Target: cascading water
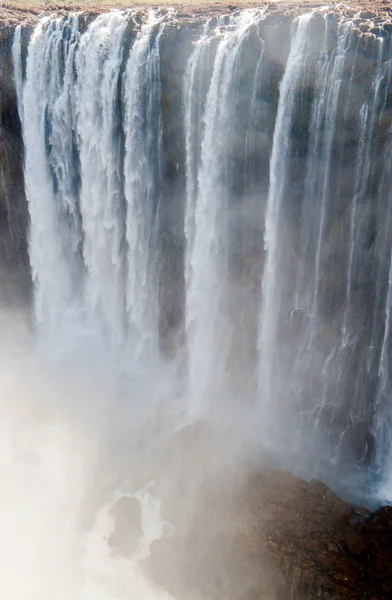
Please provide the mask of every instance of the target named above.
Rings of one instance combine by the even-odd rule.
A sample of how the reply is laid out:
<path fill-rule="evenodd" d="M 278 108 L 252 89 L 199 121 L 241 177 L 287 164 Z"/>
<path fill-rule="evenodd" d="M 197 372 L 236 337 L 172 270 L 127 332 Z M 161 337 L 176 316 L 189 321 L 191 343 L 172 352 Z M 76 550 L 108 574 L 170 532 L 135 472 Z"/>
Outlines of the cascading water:
<path fill-rule="evenodd" d="M 25 81 L 23 83 L 20 32 L 16 36 L 14 46 L 15 79 L 18 87 L 19 107 L 26 150 L 25 182 L 31 220 L 30 241 L 30 258 L 35 286 L 35 309 L 38 323 L 50 331 L 59 330 L 63 321 L 67 330 L 72 322 L 80 329 L 86 329 L 93 335 L 102 335 L 112 348 L 129 348 L 133 361 L 150 360 L 157 354 L 158 340 L 157 280 L 155 252 L 157 211 L 160 191 L 160 130 L 159 23 L 162 19 L 151 13 L 126 58 L 124 36 L 130 17 L 128 12 L 113 11 L 96 18 L 82 35 L 78 15 L 60 18 L 45 17 L 35 29 L 29 44 Z"/>
<path fill-rule="evenodd" d="M 129 328 L 136 345 L 137 355 L 155 358 L 158 350 L 158 314 L 156 276 L 156 247 L 157 225 L 160 191 L 162 183 L 161 148 L 160 63 L 159 42 L 163 27 L 156 17 L 150 16 L 149 21 L 143 26 L 132 47 L 124 78 L 125 128 L 125 161 L 124 165 L 125 193 L 127 204 L 127 217 L 126 221 L 128 262 L 126 302 Z"/>
<path fill-rule="evenodd" d="M 282 437 L 294 448 L 311 448 L 324 458 L 340 464 L 357 464 L 359 470 L 367 466 L 378 470 L 391 451 L 390 424 L 391 413 L 384 395 L 380 411 L 380 388 L 386 389 L 378 366 L 383 359 L 381 339 L 389 337 L 389 282 L 387 270 L 389 252 L 388 219 L 383 223 L 379 216 L 388 214 L 390 200 L 385 184 L 390 174 L 389 160 L 383 162 L 381 167 L 374 166 L 382 146 L 389 148 L 389 135 L 379 134 L 387 109 L 386 100 L 391 78 L 391 61 L 385 38 L 381 35 L 373 39 L 376 62 L 371 85 L 366 89 L 361 78 L 359 51 L 363 38 L 356 39 L 352 22 L 342 22 L 338 27 L 328 20 L 322 23 L 324 33 L 315 58 L 312 29 L 320 23 L 308 14 L 298 20 L 285 73 L 282 80 L 271 161 L 271 177 L 265 236 L 267 255 L 264 271 L 259 345 L 260 349 L 259 388 L 263 399 L 261 411 L 267 418 L 267 430 L 272 444 L 282 444 Z M 301 130 L 300 148 L 296 137 L 301 120 L 310 126 Z M 373 200 L 369 195 L 371 190 L 377 190 Z M 300 172 L 297 163 L 307 166 Z"/>
<path fill-rule="evenodd" d="M 29 244 L 38 338 L 44 339 L 52 355 L 60 347 L 62 354 L 48 362 L 37 347 L 32 351 L 24 339 L 17 357 L 30 388 L 27 394 L 11 357 L 6 357 L 11 379 L 2 372 L 2 399 L 16 398 L 14 411 L 2 404 L 1 505 L 8 522 L 4 524 L 0 555 L 8 574 L 2 578 L 1 592 L 18 600 L 60 598 L 116 600 L 134 598 L 171 600 L 172 596 L 145 576 L 141 566 L 149 555 L 152 542 L 167 534 L 167 524 L 160 518 L 160 503 L 141 467 L 125 478 L 121 474 L 128 452 L 135 454 L 148 408 L 163 395 L 163 381 L 159 389 L 133 384 L 136 370 L 153 369 L 157 356 L 159 314 L 157 308 L 156 224 L 160 194 L 160 153 L 161 141 L 159 44 L 166 13 L 158 17 L 152 10 L 144 24 L 135 25 L 137 36 L 130 49 L 124 35 L 135 13 L 114 11 L 97 17 L 87 26 L 83 15 L 41 18 L 29 39 L 27 61 L 24 67 L 22 26 L 16 30 L 13 48 L 14 73 L 25 148 L 25 184 L 31 222 Z M 140 507 L 140 539 L 131 554 L 119 557 L 107 541 L 115 533 L 114 506 L 131 496 Z M 124 398 L 136 396 L 140 407 L 124 411 Z M 29 541 L 22 548 L 12 540 L 14 533 L 21 539 L 23 530 Z M 120 377 L 113 364 L 122 357 L 121 375 L 131 373 L 131 378 Z M 81 526 L 85 504 L 90 523 L 87 529 Z M 110 476 L 101 476 L 106 458 L 110 461 Z M 17 576 L 16 567 L 25 573 L 24 579 Z M 90 360 L 81 363 L 85 352 Z M 94 352 L 97 345 L 105 352 Z"/>
<path fill-rule="evenodd" d="M 240 91 L 241 53 L 253 27 L 261 18 L 259 11 L 244 11 L 239 15 L 218 22 L 217 27 L 203 36 L 198 42 L 188 61 L 185 76 L 185 127 L 187 158 L 187 200 L 185 232 L 187 241 L 186 264 L 186 325 L 189 361 L 189 389 L 190 401 L 195 411 L 210 409 L 217 395 L 227 392 L 228 374 L 228 362 L 233 343 L 233 314 L 231 310 L 230 296 L 233 292 L 230 285 L 230 241 L 232 236 L 230 218 L 234 193 L 235 181 L 231 155 L 236 134 L 236 125 L 241 104 L 239 98 Z M 217 44 L 212 71 L 207 90 L 203 85 L 208 73 L 208 64 L 212 44 Z M 253 116 L 251 95 L 247 113 L 249 119 Z M 246 135 L 247 124 L 241 135 Z"/>
<path fill-rule="evenodd" d="M 289 142 L 291 135 L 296 88 L 303 75 L 306 64 L 303 60 L 309 37 L 308 33 L 310 20 L 310 15 L 306 15 L 299 21 L 297 30 L 293 39 L 287 65 L 280 88 L 280 98 L 274 133 L 274 139 L 271 159 L 270 178 L 270 186 L 265 225 L 265 244 L 267 251 L 262 286 L 262 306 L 259 347 L 260 353 L 260 365 L 259 386 L 266 401 L 276 405 L 276 393 L 272 386 L 276 379 L 273 370 L 274 359 L 276 350 L 274 346 L 277 340 L 280 308 L 279 304 L 282 298 L 277 279 L 281 276 L 278 267 L 279 256 L 286 253 L 279 245 L 281 228 L 280 222 L 283 202 L 287 192 L 290 154 L 289 153 Z"/>
<path fill-rule="evenodd" d="M 345 55 L 350 44 L 350 23 L 343 23 L 337 32 L 337 44 L 330 49 L 332 31 L 327 22 L 319 58 L 315 70 L 315 94 L 312 104 L 305 178 L 303 182 L 303 195 L 300 201 L 298 231 L 297 267 L 293 271 L 288 240 L 282 239 L 282 231 L 291 235 L 290 211 L 287 207 L 293 175 L 291 170 L 293 159 L 291 148 L 292 130 L 297 108 L 295 100 L 299 89 L 310 75 L 311 68 L 310 37 L 311 15 L 306 15 L 299 20 L 282 85 L 271 162 L 271 180 L 266 223 L 266 246 L 268 253 L 263 280 L 262 310 L 260 333 L 260 386 L 265 402 L 272 402 L 277 411 L 281 411 L 279 399 L 289 393 L 294 400 L 296 393 L 306 405 L 305 394 L 310 395 L 310 390 L 323 401 L 322 387 L 316 392 L 317 387 L 320 383 L 320 375 L 311 364 L 316 358 L 318 345 L 315 337 L 320 319 L 318 306 L 320 290 L 320 263 L 326 216 L 329 204 L 332 148 L 336 123 L 337 107 Z M 285 349 L 279 342 L 282 331 L 282 320 L 291 320 L 296 317 L 296 311 L 305 316 L 300 331 L 300 340 L 294 335 L 294 356 L 287 340 Z M 293 379 L 288 381 L 279 375 L 282 363 L 286 373 L 291 370 Z M 272 418 L 272 425 L 278 423 L 273 409 L 269 414 Z M 301 404 L 295 408 L 301 415 Z M 310 410 L 314 409 L 314 402 L 310 401 Z"/>
<path fill-rule="evenodd" d="M 93 315 L 114 343 L 120 345 L 123 339 L 124 330 L 123 321 L 124 299 L 123 247 L 125 206 L 123 199 L 121 158 L 121 125 L 119 112 L 117 108 L 119 101 L 118 89 L 123 52 L 123 37 L 128 21 L 128 14 L 115 12 L 97 18 L 80 39 L 74 60 L 70 56 L 71 68 L 75 62 L 76 77 L 75 88 L 71 91 L 75 118 L 78 157 L 80 165 L 80 187 L 78 201 L 83 238 L 82 245 L 85 276 L 83 284 L 84 305 L 88 315 Z M 59 153 L 59 161 L 63 153 Z"/>
<path fill-rule="evenodd" d="M 29 47 L 25 83 L 22 88 L 22 62 L 18 53 L 21 49 L 19 36 L 15 38 L 14 59 L 20 114 L 22 122 L 25 147 L 25 184 L 31 222 L 29 251 L 35 290 L 35 310 L 38 323 L 50 328 L 61 325 L 58 319 L 74 309 L 81 291 L 77 283 L 79 270 L 78 251 L 81 240 L 78 227 L 76 190 L 78 177 L 75 171 L 73 154 L 75 146 L 72 124 L 73 111 L 70 99 L 69 85 L 72 74 L 70 67 L 78 37 L 76 16 L 69 20 L 44 18 L 34 30 Z M 69 35 L 63 40 L 65 27 Z"/>

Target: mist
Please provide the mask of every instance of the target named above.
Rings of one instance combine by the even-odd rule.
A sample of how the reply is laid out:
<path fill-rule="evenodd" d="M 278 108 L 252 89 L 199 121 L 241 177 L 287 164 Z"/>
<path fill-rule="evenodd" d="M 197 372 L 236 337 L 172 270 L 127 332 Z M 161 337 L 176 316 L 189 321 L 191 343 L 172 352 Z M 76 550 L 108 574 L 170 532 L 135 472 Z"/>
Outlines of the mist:
<path fill-rule="evenodd" d="M 32 327 L 28 307 L 13 309 L 3 303 L 1 310 L 2 337 L 0 346 L 1 450 L 0 478 L 1 540 L 0 546 L 1 576 L 0 590 L 2 595 L 16 600 L 78 598 L 85 600 L 173 598 L 159 583 L 182 593 L 177 598 L 201 598 L 205 589 L 215 597 L 234 587 L 227 558 L 221 559 L 227 550 L 218 535 L 230 522 L 235 487 L 240 486 L 245 474 L 244 467 L 250 455 L 245 449 L 246 433 L 243 420 L 235 426 L 232 419 L 193 421 L 184 412 L 185 399 L 170 364 L 143 375 L 135 375 L 94 344 L 81 343 L 76 328 L 64 341 L 58 334 L 49 342 L 46 331 L 43 337 Z M 170 541 L 164 556 L 172 551 L 178 572 L 166 573 L 158 552 L 149 564 L 150 548 L 157 539 Z M 187 544 L 188 556 L 179 558 L 170 544 L 175 534 Z M 181 559 L 193 565 L 194 574 L 186 588 Z M 205 582 L 197 586 L 198 570 L 208 557 L 210 573 L 205 575 Z M 238 584 L 243 591 L 252 583 L 250 575 L 242 576 Z M 221 581 L 214 583 L 215 571 L 220 569 Z"/>

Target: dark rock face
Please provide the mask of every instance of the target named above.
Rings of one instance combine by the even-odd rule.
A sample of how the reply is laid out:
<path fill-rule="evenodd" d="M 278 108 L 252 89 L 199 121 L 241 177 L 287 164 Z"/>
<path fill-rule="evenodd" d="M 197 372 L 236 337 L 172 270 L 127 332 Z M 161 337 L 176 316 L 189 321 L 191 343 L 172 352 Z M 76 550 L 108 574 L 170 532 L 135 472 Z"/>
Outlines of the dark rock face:
<path fill-rule="evenodd" d="M 27 250 L 27 235 L 28 215 L 24 190 L 23 171 L 23 147 L 21 130 L 17 108 L 15 87 L 13 79 L 12 58 L 13 27 L 5 27 L 0 30 L 0 253 L 1 259 L 14 264 L 24 264 L 28 263 Z"/>
<path fill-rule="evenodd" d="M 0 305 L 23 305 L 30 302 L 30 290 L 31 286 L 27 242 L 29 216 L 24 188 L 23 167 L 23 147 L 21 127 L 18 114 L 12 64 L 12 43 L 14 27 L 10 25 L 1 27 L 0 23 L 0 275 L 1 279 L 0 294 Z"/>

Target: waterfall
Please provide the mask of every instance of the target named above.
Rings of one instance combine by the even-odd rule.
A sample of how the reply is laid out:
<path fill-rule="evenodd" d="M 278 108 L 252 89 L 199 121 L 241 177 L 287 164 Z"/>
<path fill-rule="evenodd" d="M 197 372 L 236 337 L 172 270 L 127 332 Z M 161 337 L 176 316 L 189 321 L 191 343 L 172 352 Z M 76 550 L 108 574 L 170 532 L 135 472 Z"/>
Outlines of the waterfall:
<path fill-rule="evenodd" d="M 69 92 L 70 80 L 72 73 L 71 65 L 78 38 L 78 17 L 42 19 L 34 30 L 29 46 L 26 69 L 26 78 L 22 89 L 21 60 L 15 60 L 15 69 L 25 148 L 25 184 L 31 222 L 29 246 L 30 259 L 35 289 L 35 306 L 37 322 L 51 328 L 59 324 L 59 318 L 73 311 L 77 305 L 80 291 L 77 281 L 79 274 L 78 250 L 81 240 L 75 216 L 76 206 L 75 189 L 77 182 L 74 167 L 74 154 L 75 143 L 72 121 L 73 114 Z M 15 49 L 21 46 L 17 35 L 15 42 Z"/>
<path fill-rule="evenodd" d="M 13 45 L 14 76 L 25 150 L 25 186 L 30 218 L 29 249 L 38 332 L 61 338 L 64 333 L 76 348 L 86 338 L 89 352 L 96 346 L 118 358 L 136 374 L 158 362 L 166 333 L 176 354 L 186 356 L 184 408 L 195 417 L 239 413 L 253 421 L 259 442 L 290 459 L 286 447 L 312 475 L 315 463 L 334 469 L 372 470 L 381 477 L 392 455 L 390 391 L 392 278 L 391 221 L 392 134 L 390 104 L 392 77 L 391 41 L 381 26 L 365 34 L 348 18 L 329 15 L 323 10 L 277 24 L 263 11 L 254 9 L 194 22 L 184 34 L 174 10 L 112 11 L 88 20 L 82 13 L 42 17 L 31 31 L 25 58 L 23 26 L 16 29 Z"/>
<path fill-rule="evenodd" d="M 229 307 L 230 283 L 230 200 L 233 194 L 233 168 L 230 162 L 230 154 L 234 139 L 238 107 L 239 81 L 243 43 L 248 38 L 250 29 L 261 17 L 257 11 L 245 11 L 238 15 L 218 24 L 217 28 L 201 37 L 188 61 L 185 76 L 185 128 L 187 154 L 186 259 L 186 325 L 189 361 L 189 393 L 193 411 L 205 410 L 227 386 L 227 364 L 232 344 L 232 322 Z M 206 93 L 202 85 L 206 72 L 211 44 L 215 37 L 217 44 L 210 81 Z"/>
<path fill-rule="evenodd" d="M 383 37 L 374 37 L 376 62 L 370 86 L 359 86 L 361 70 L 358 48 L 364 38 L 355 38 L 352 22 L 342 21 L 337 28 L 327 18 L 322 26 L 324 31 L 315 54 L 311 29 L 317 25 L 309 14 L 296 21 L 286 70 L 281 82 L 270 169 L 270 186 L 265 225 L 265 244 L 267 255 L 263 271 L 259 337 L 259 367 L 260 413 L 266 437 L 273 445 L 281 446 L 283 439 L 298 451 L 312 449 L 316 454 L 339 463 L 380 464 L 375 447 L 381 445 L 380 456 L 390 454 L 390 426 L 391 410 L 386 408 L 385 366 L 388 354 L 390 292 L 388 220 L 381 222 L 390 209 L 390 196 L 386 189 L 390 174 L 390 159 L 377 163 L 380 147 L 379 137 L 386 109 L 386 92 L 391 81 L 391 60 Z M 389 133 L 380 139 L 389 157 Z M 301 132 L 300 144 L 296 135 L 304 122 L 309 124 Z M 351 130 L 355 132 L 355 142 L 348 143 Z M 377 364 L 383 365 L 377 377 Z M 368 194 L 379 189 L 373 198 Z"/>
<path fill-rule="evenodd" d="M 118 105 L 118 85 L 123 54 L 123 35 L 128 22 L 128 14 L 115 11 L 96 19 L 81 38 L 75 60 L 77 78 L 74 93 L 74 107 L 77 133 L 78 153 L 80 164 L 80 194 L 79 199 L 80 215 L 83 226 L 83 257 L 85 269 L 84 288 L 84 303 L 88 314 L 93 315 L 114 343 L 121 344 L 124 330 L 123 323 L 124 292 L 122 256 L 124 207 L 123 200 L 121 163 L 121 126 Z"/>
<path fill-rule="evenodd" d="M 162 183 L 161 168 L 162 154 L 160 101 L 161 97 L 160 82 L 160 61 L 159 42 L 163 27 L 152 13 L 147 23 L 143 26 L 134 43 L 126 66 L 124 82 L 125 128 L 125 194 L 127 205 L 126 231 L 128 263 L 126 300 L 127 314 L 127 322 L 137 355 L 150 357 L 156 356 L 158 349 L 158 320 L 156 262 L 156 232 L 160 190 Z"/>
<path fill-rule="evenodd" d="M 259 386 L 262 391 L 262 397 L 267 403 L 276 404 L 276 399 L 273 384 L 275 377 L 273 368 L 277 350 L 276 346 L 280 311 L 280 291 L 278 285 L 278 279 L 281 275 L 278 269 L 279 258 L 284 252 L 279 243 L 281 236 L 281 221 L 284 197 L 288 192 L 289 181 L 290 141 L 295 102 L 295 94 L 306 63 L 304 59 L 309 39 L 308 33 L 311 16 L 306 15 L 299 19 L 298 26 L 293 38 L 287 65 L 280 87 L 280 96 L 274 134 L 270 171 L 270 187 L 265 222 L 265 248 L 267 253 L 262 284 L 262 310 L 261 314 L 259 347 L 260 351 L 260 363 Z"/>
<path fill-rule="evenodd" d="M 12 50 L 12 57 L 14 69 L 14 75 L 16 94 L 17 106 L 20 117 L 21 122 L 23 123 L 23 103 L 22 99 L 23 77 L 22 52 L 22 26 L 18 25 L 15 30 L 13 43 Z"/>
<path fill-rule="evenodd" d="M 25 182 L 31 222 L 29 246 L 34 286 L 37 324 L 53 333 L 63 325 L 68 330 L 71 324 L 94 335 L 103 336 L 111 348 L 128 347 L 134 361 L 156 357 L 158 322 L 155 247 L 156 243 L 155 224 L 160 191 L 160 114 L 159 33 L 155 27 L 163 18 L 151 11 L 146 23 L 142 25 L 127 58 L 125 51 L 124 36 L 131 16 L 129 12 L 113 11 L 98 17 L 80 34 L 78 14 L 60 18 L 44 17 L 36 26 L 29 44 L 25 81 L 22 72 L 20 28 L 15 36 L 13 49 L 15 78 L 26 153 L 25 164 Z"/>

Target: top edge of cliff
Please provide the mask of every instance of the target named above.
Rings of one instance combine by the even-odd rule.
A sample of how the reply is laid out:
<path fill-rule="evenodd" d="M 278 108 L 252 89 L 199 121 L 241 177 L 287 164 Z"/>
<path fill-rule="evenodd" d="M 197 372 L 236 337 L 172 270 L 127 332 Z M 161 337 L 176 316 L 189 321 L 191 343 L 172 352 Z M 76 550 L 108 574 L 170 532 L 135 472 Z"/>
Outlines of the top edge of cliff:
<path fill-rule="evenodd" d="M 93 15 L 116 9 L 139 9 L 143 11 L 152 8 L 168 9 L 170 7 L 176 9 L 178 18 L 188 18 L 208 16 L 216 14 L 228 14 L 248 8 L 256 8 L 265 9 L 267 14 L 280 14 L 294 17 L 311 11 L 317 13 L 332 13 L 351 18 L 372 19 L 379 23 L 392 20 L 392 0 L 361 0 L 344 2 L 336 0 L 329 1 L 301 0 L 296 1 L 276 0 L 186 0 L 185 2 L 165 0 L 147 0 L 143 2 L 136 0 L 62 0 L 58 2 L 26 0 L 0 0 L 0 28 L 12 26 L 22 22 L 34 22 L 42 15 L 55 13 L 62 14 L 79 11 Z"/>

